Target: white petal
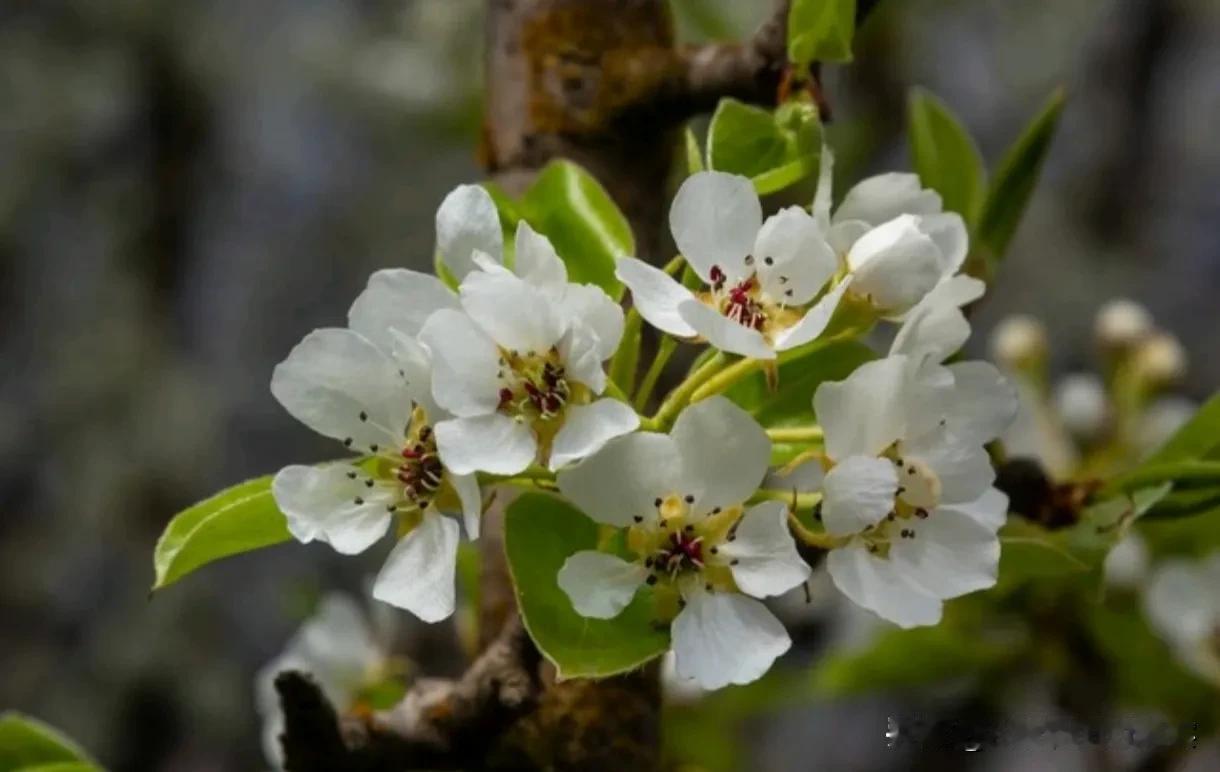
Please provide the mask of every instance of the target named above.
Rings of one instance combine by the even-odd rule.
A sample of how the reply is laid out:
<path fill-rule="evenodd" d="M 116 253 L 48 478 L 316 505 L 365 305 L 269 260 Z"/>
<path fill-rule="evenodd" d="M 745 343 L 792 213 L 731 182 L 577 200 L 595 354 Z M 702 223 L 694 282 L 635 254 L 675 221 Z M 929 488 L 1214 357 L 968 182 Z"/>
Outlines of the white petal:
<path fill-rule="evenodd" d="M 463 521 L 468 539 L 473 541 L 479 537 L 482 509 L 482 496 L 476 474 L 458 474 L 448 473 L 447 478 L 457 494 L 461 506 Z"/>
<path fill-rule="evenodd" d="M 701 481 L 701 492 L 692 492 L 699 499 L 695 507 L 701 512 L 742 503 L 753 493 L 764 477 L 769 463 L 771 444 L 765 432 L 750 415 L 723 396 L 714 396 L 689 406 L 680 413 L 670 433 L 688 479 Z"/>
<path fill-rule="evenodd" d="M 659 516 L 653 500 L 673 494 L 687 494 L 681 463 L 676 446 L 669 436 L 653 433 L 634 433 L 612 440 L 592 456 L 559 472 L 557 480 L 561 493 L 592 519 L 609 525 L 626 526 L 633 524 L 637 519 L 654 520 Z"/>
<path fill-rule="evenodd" d="M 547 237 L 538 233 L 525 221 L 521 220 L 518 225 L 515 240 L 514 271 L 516 275 L 557 298 L 561 295 L 567 283 L 567 274 L 565 266 Z"/>
<path fill-rule="evenodd" d="M 670 227 L 679 250 L 699 276 L 708 282 L 712 266 L 718 266 L 730 280 L 748 275 L 744 260 L 751 250 L 762 223 L 762 207 L 752 183 L 747 178 L 722 172 L 707 171 L 697 173 L 687 178 L 678 190 L 670 209 Z"/>
<path fill-rule="evenodd" d="M 902 392 L 906 382 L 908 362 L 905 357 L 897 356 L 862 364 L 844 381 L 821 383 L 815 392 L 814 401 L 815 412 L 824 429 L 826 451 L 832 459 L 842 459 L 852 455 L 876 456 L 902 435 L 905 425 Z"/>
<path fill-rule="evenodd" d="M 894 569 L 928 594 L 941 599 L 948 599 L 993 586 L 996 581 L 1000 552 L 1000 543 L 993 528 L 981 524 L 972 518 L 952 510 L 937 508 L 924 519 L 915 518 L 902 523 L 914 537 L 891 539 L 889 556 Z"/>
<path fill-rule="evenodd" d="M 628 562 L 616 556 L 596 551 L 582 551 L 569 556 L 558 573 L 558 585 L 568 596 L 577 612 L 584 617 L 600 619 L 609 619 L 618 615 L 628 605 L 649 573 L 640 563 Z"/>
<path fill-rule="evenodd" d="M 1217 620 L 1215 610 L 1210 606 L 1216 589 L 1208 584 L 1206 576 L 1198 565 L 1179 558 L 1172 558 L 1161 564 L 1154 573 L 1144 596 L 1144 608 L 1149 620 L 1161 635 L 1180 645 L 1198 645 L 1213 630 Z"/>
<path fill-rule="evenodd" d="M 849 287 L 851 278 L 849 275 L 814 304 L 796 324 L 775 335 L 774 344 L 777 351 L 783 351 L 803 345 L 814 340 L 823 333 L 828 325 L 844 294 Z"/>
<path fill-rule="evenodd" d="M 759 598 L 779 595 L 806 581 L 812 572 L 809 566 L 798 554 L 795 543 L 788 526 L 786 505 L 775 500 L 757 505 L 746 511 L 736 527 L 734 540 L 719 547 L 719 552 L 735 561 L 731 568 L 735 582 L 743 592 Z"/>
<path fill-rule="evenodd" d="M 565 329 L 559 313 L 544 291 L 512 274 L 479 272 L 469 273 L 458 289 L 463 309 L 499 345 L 512 351 L 529 352 L 544 352 L 558 343 Z"/>
<path fill-rule="evenodd" d="M 827 558 L 827 569 L 836 587 L 855 603 L 904 628 L 933 625 L 939 622 L 942 614 L 942 602 L 913 585 L 895 571 L 890 561 L 873 555 L 862 544 L 853 544 L 846 547 L 832 550 Z"/>
<path fill-rule="evenodd" d="M 826 531 L 834 535 L 846 535 L 859 532 L 879 522 L 893 510 L 898 483 L 898 477 L 893 463 L 886 459 L 863 456 L 851 456 L 835 466 L 826 474 L 823 484 L 822 516 Z"/>
<path fill-rule="evenodd" d="M 902 313 L 915 306 L 941 279 L 939 249 L 919 228 L 919 219 L 909 215 L 902 215 L 872 229 L 853 244 L 846 258 L 854 276 L 852 291 L 866 298 L 876 307 L 886 313 Z"/>
<path fill-rule="evenodd" d="M 811 215 L 801 208 L 793 205 L 766 219 L 759 232 L 752 251 L 754 266 L 762 288 L 770 297 L 789 305 L 801 305 L 812 299 L 835 273 L 838 266 L 837 257 Z"/>
<path fill-rule="evenodd" d="M 712 345 L 719 350 L 757 359 L 774 359 L 776 355 L 764 336 L 757 330 L 747 327 L 726 317 L 700 301 L 692 298 L 681 303 L 677 310 L 685 322 Z"/>
<path fill-rule="evenodd" d="M 456 520 L 433 513 L 425 516 L 419 525 L 399 541 L 388 557 L 374 583 L 373 598 L 409 611 L 424 621 L 431 623 L 445 619 L 453 613 L 455 605 L 455 569 L 460 530 Z"/>
<path fill-rule="evenodd" d="M 961 439 L 946 427 L 940 427 L 901 444 L 902 459 L 930 469 L 939 481 L 939 503 L 947 504 L 974 501 L 986 491 L 995 479 L 995 473 L 987 453 L 981 444 Z"/>
<path fill-rule="evenodd" d="M 456 474 L 470 474 L 476 471 L 483 471 L 493 474 L 509 475 L 519 473 L 534 462 L 537 451 L 536 439 L 528 426 L 504 415 L 495 413 L 486 415 L 452 419 L 437 423 L 434 428 L 439 456 L 447 469 Z"/>
<path fill-rule="evenodd" d="M 828 242 L 837 256 L 847 256 L 853 244 L 874 228 L 869 223 L 859 220 L 848 220 L 846 221 L 838 222 L 831 226 L 827 236 Z"/>
<path fill-rule="evenodd" d="M 942 362 L 962 347 L 971 334 L 970 326 L 961 310 L 954 305 L 929 303 L 926 298 L 907 315 L 890 348 L 890 354 L 904 354 L 916 359 L 929 358 L 935 362 Z"/>
<path fill-rule="evenodd" d="M 973 501 L 942 505 L 941 510 L 955 512 L 970 518 L 994 531 L 1003 526 L 1006 521 L 1008 512 L 1008 497 L 1002 492 L 995 488 L 988 488 L 979 498 Z"/>
<path fill-rule="evenodd" d="M 616 264 L 616 275 L 631 291 L 633 304 L 643 318 L 656 328 L 679 337 L 690 337 L 696 334 L 695 330 L 683 320 L 678 311 L 679 304 L 694 299 L 692 293 L 665 272 L 642 261 L 629 257 L 620 257 Z"/>
<path fill-rule="evenodd" d="M 942 277 L 950 277 L 958 271 L 964 262 L 968 251 L 968 236 L 965 224 L 961 216 L 954 212 L 942 212 L 923 215 L 920 219 L 920 229 L 930 237 L 937 246 L 940 253 L 940 269 Z"/>
<path fill-rule="evenodd" d="M 621 339 L 625 322 L 622 307 L 614 301 L 600 288 L 594 285 L 568 284 L 559 303 L 560 312 L 569 325 L 578 325 L 589 331 L 597 339 L 597 351 L 599 362 L 608 359 L 615 353 Z"/>
<path fill-rule="evenodd" d="M 391 351 L 394 343 L 390 330 L 396 330 L 409 336 L 416 337 L 430 314 L 442 308 L 458 308 L 456 294 L 434 276 L 404 269 L 390 269 L 373 272 L 366 288 L 355 300 L 348 313 L 348 327 L 365 337 L 387 353 Z"/>
<path fill-rule="evenodd" d="M 436 402 L 453 414 L 459 416 L 474 416 L 493 412 L 498 408 L 501 382 L 498 376 L 500 354 L 495 342 L 468 316 L 458 311 L 440 310 L 428 319 L 420 335 L 420 340 L 430 351 L 433 365 L 432 390 Z"/>
<path fill-rule="evenodd" d="M 480 250 L 501 263 L 503 249 L 501 227 L 494 202 L 486 190 L 476 185 L 461 185 L 448 194 L 437 211 L 436 219 L 437 249 L 442 261 L 453 275 L 460 281 L 475 267 L 472 255 L 474 250 Z"/>
<path fill-rule="evenodd" d="M 636 430 L 639 424 L 639 416 L 630 406 L 616 399 L 605 398 L 586 405 L 577 405 L 568 409 L 563 426 L 556 435 L 552 445 L 549 463 L 550 469 L 556 470 L 572 462 L 591 455 L 612 439 Z"/>
<path fill-rule="evenodd" d="M 860 220 L 876 226 L 902 214 L 924 215 L 938 213 L 942 210 L 941 198 L 935 191 L 922 188 L 918 175 L 907 173 L 889 173 L 866 178 L 850 189 L 834 215 L 835 223 L 851 220 Z"/>
<path fill-rule="evenodd" d="M 361 553 L 385 534 L 392 516 L 386 507 L 396 499 L 393 491 L 379 486 L 367 489 L 364 481 L 368 476 L 348 464 L 332 464 L 321 467 L 289 466 L 277 473 L 272 484 L 272 492 L 277 505 L 286 516 L 288 528 L 299 541 L 307 543 L 316 539 L 330 544 L 341 554 Z"/>
<path fill-rule="evenodd" d="M 730 684 L 747 684 L 761 677 L 778 657 L 790 649 L 791 641 L 782 624 L 760 601 L 737 593 L 712 593 L 699 590 L 686 598 L 686 606 L 673 622 L 672 632 L 677 674 L 684 679 L 692 679 L 705 689 L 717 689 Z"/>
<path fill-rule="evenodd" d="M 1015 418 L 1018 407 L 1017 395 L 1013 384 L 993 364 L 983 361 L 968 361 L 949 365 L 947 369 L 952 373 L 954 380 L 952 404 L 947 416 L 947 424 L 954 433 L 966 440 L 983 443 L 988 442 L 1002 435 Z"/>
<path fill-rule="evenodd" d="M 963 274 L 959 274 L 940 281 L 925 297 L 924 302 L 962 307 L 978 299 L 984 295 L 986 290 L 986 284 L 977 278 Z"/>
<path fill-rule="evenodd" d="M 600 341 L 588 327 L 582 324 L 572 325 L 558 343 L 558 348 L 567 378 L 584 384 L 596 395 L 604 391 L 607 378 L 603 364 Z"/>
<path fill-rule="evenodd" d="M 436 402 L 432 394 L 432 364 L 430 351 L 415 338 L 396 330 L 391 331 L 392 346 L 390 352 L 405 382 L 406 391 L 410 399 L 423 408 L 428 422 L 434 423 L 447 417 L 447 413 Z"/>
<path fill-rule="evenodd" d="M 375 445 L 384 446 L 398 441 L 411 411 L 410 397 L 404 380 L 391 357 L 359 334 L 345 329 L 321 329 L 308 334 L 273 371 L 271 391 L 279 402 L 297 419 L 318 433 L 339 440 L 353 440 L 348 445 L 359 452 Z"/>

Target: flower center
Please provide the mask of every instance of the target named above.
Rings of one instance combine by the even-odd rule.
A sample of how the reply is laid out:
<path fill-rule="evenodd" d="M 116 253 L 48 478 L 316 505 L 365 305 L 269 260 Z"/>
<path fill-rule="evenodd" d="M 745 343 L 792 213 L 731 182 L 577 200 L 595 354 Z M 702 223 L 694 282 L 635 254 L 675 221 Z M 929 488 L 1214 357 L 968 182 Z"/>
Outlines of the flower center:
<path fill-rule="evenodd" d="M 431 427 L 425 423 L 418 423 L 413 419 L 406 443 L 401 452 L 402 462 L 397 468 L 396 477 L 403 485 L 404 496 L 410 501 L 422 507 L 427 503 L 440 487 L 443 479 L 443 466 L 438 456 L 435 435 Z"/>
<path fill-rule="evenodd" d="M 703 295 L 704 302 L 714 308 L 725 317 L 745 327 L 766 333 L 771 328 L 783 329 L 795 322 L 797 317 L 781 302 L 775 302 L 763 290 L 755 273 L 730 285 L 727 276 L 719 266 L 712 266 L 709 275 L 711 283 L 708 289 Z M 781 283 L 786 283 L 787 277 L 779 277 Z M 752 264 L 753 258 L 747 258 L 747 265 Z M 791 295 L 791 290 L 785 290 L 786 294 Z"/>
<path fill-rule="evenodd" d="M 502 352 L 498 374 L 501 384 L 499 392 L 499 410 L 504 414 L 530 421 L 541 419 L 547 421 L 562 414 L 572 395 L 565 371 L 556 348 L 552 347 L 546 354 L 510 352 Z"/>

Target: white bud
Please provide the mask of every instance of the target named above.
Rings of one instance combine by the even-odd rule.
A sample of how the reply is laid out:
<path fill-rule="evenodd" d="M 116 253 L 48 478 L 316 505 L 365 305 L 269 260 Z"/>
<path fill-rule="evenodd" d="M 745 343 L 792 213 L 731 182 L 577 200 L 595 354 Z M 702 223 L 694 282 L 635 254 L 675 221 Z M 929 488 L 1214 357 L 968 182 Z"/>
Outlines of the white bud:
<path fill-rule="evenodd" d="M 1083 439 L 1095 439 L 1104 432 L 1108 415 L 1107 399 L 1104 387 L 1100 380 L 1092 374 L 1077 373 L 1066 376 L 1056 384 L 1054 395 L 1055 408 L 1065 427 L 1074 435 Z"/>
<path fill-rule="evenodd" d="M 1141 374 L 1154 383 L 1161 384 L 1173 382 L 1184 376 L 1187 368 L 1187 356 L 1179 341 L 1170 333 L 1158 332 L 1143 343 L 1136 352 L 1136 366 Z"/>
<path fill-rule="evenodd" d="M 1102 346 L 1109 348 L 1119 348 L 1133 345 L 1149 334 L 1152 329 L 1152 318 L 1146 308 L 1138 302 L 1128 299 L 1117 299 L 1109 302 L 1101 308 L 1097 315 L 1095 323 L 1095 334 Z"/>
<path fill-rule="evenodd" d="M 993 331 L 990 340 L 990 347 L 993 359 L 1011 369 L 1016 369 L 1024 364 L 1045 356 L 1048 347 L 1045 327 L 1034 317 L 1022 313 L 1004 318 Z"/>
<path fill-rule="evenodd" d="M 1130 532 L 1107 553 L 1103 569 L 1106 583 L 1118 587 L 1136 587 L 1145 577 L 1149 564 L 1149 556 L 1145 542 L 1136 532 Z"/>

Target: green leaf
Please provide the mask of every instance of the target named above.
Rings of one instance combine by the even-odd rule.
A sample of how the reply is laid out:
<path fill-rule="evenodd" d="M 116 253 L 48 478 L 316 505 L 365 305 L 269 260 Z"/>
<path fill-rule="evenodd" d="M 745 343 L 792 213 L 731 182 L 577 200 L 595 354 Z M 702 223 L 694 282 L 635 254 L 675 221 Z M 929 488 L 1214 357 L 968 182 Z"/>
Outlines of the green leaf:
<path fill-rule="evenodd" d="M 1102 494 L 1124 490 L 1131 490 L 1167 482 L 1177 483 L 1179 487 L 1213 487 L 1220 486 L 1220 461 L 1208 460 L 1181 460 L 1165 463 L 1145 464 L 1132 471 L 1119 476 L 1107 484 Z"/>
<path fill-rule="evenodd" d="M 862 651 L 834 654 L 823 658 L 813 673 L 815 688 L 832 696 L 899 689 L 914 689 L 930 683 L 976 677 L 1005 657 L 1013 648 L 1008 640 L 990 641 L 975 634 L 966 634 L 949 624 L 943 623 L 937 626 L 908 629 L 890 629 L 882 632 L 870 646 Z"/>
<path fill-rule="evenodd" d="M 221 492 L 177 514 L 165 529 L 154 551 L 155 580 L 153 591 L 169 585 L 202 566 L 222 558 L 287 541 L 292 538 L 283 515 L 277 507 L 271 492 L 272 476 L 265 476 L 244 482 Z"/>
<path fill-rule="evenodd" d="M 852 60 L 852 44 L 855 28 L 856 0 L 793 0 L 788 14 L 788 58 L 796 66 L 805 66 L 816 60 L 828 62 L 847 62 Z"/>
<path fill-rule="evenodd" d="M 802 102 L 789 102 L 772 112 L 727 98 L 721 100 L 709 126 L 708 137 L 708 166 L 712 169 L 749 177 L 760 194 L 773 193 L 817 172 L 822 139 L 822 129 L 816 106 Z"/>
<path fill-rule="evenodd" d="M 567 595 L 557 586 L 557 573 L 572 553 L 598 548 L 598 526 L 572 505 L 556 497 L 538 493 L 528 493 L 517 498 L 506 510 L 505 548 L 523 621 L 539 650 L 556 665 L 560 678 L 605 677 L 636 668 L 669 649 L 668 629 L 654 625 L 651 589 L 643 587 L 621 615 L 609 620 L 588 619 L 576 613 Z"/>
<path fill-rule="evenodd" d="M 970 135 L 948 108 L 936 97 L 924 89 L 912 89 L 908 102 L 909 141 L 914 166 L 924 186 L 936 190 L 942 197 L 945 208 L 961 214 L 969 227 L 974 227 L 986 194 L 986 173 L 979 150 Z"/>
<path fill-rule="evenodd" d="M 982 247 L 992 272 L 1003 256 L 1011 238 L 1020 222 L 1039 177 L 1040 171 L 1054 135 L 1065 99 L 1064 91 L 1060 88 L 1052 94 L 1046 104 L 1006 153 L 998 168 L 980 215 L 976 232 L 976 241 Z"/>
<path fill-rule="evenodd" d="M 843 380 L 860 365 L 875 358 L 875 353 L 867 346 L 855 340 L 832 341 L 817 340 L 782 354 L 779 358 L 777 390 L 772 392 L 763 373 L 757 373 L 735 384 L 725 392 L 728 397 L 750 413 L 764 426 L 809 423 L 814 419 L 812 403 L 813 393 L 821 382 Z"/>
<path fill-rule="evenodd" d="M 77 744 L 57 730 L 38 720 L 15 712 L 0 713 L 0 772 L 48 768 L 63 772 L 73 771 L 99 770 Z"/>
<path fill-rule="evenodd" d="M 615 274 L 615 263 L 620 256 L 635 254 L 635 244 L 630 225 L 618 207 L 597 180 L 576 164 L 565 160 L 555 160 L 546 166 L 519 202 L 519 213 L 530 225 L 550 239 L 567 268 L 569 279 L 574 282 L 596 284 L 615 300 L 620 299 L 623 289 Z"/>
<path fill-rule="evenodd" d="M 695 135 L 691 128 L 687 126 L 684 132 L 684 145 L 687 176 L 695 174 L 704 170 L 704 165 L 698 139 Z"/>
<path fill-rule="evenodd" d="M 1144 466 L 1156 465 L 1185 460 L 1204 458 L 1220 447 L 1220 392 L 1210 398 L 1178 431 L 1144 462 Z"/>
<path fill-rule="evenodd" d="M 1220 516 L 1220 486 L 1197 488 L 1185 488 L 1181 490 L 1175 490 L 1153 506 L 1144 517 L 1150 519 L 1191 517 L 1199 515 L 1215 514 Z"/>

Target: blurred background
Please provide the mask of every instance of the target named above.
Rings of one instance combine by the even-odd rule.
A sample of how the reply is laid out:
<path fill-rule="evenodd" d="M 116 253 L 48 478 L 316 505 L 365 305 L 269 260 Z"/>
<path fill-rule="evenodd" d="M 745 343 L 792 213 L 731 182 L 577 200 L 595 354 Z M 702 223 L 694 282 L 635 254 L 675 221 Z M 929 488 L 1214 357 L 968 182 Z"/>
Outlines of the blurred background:
<path fill-rule="evenodd" d="M 0 589 L 0 708 L 17 708 L 65 729 L 113 770 L 249 770 L 263 767 L 252 675 L 278 652 L 322 591 L 339 587 L 358 594 L 389 548 L 342 560 L 324 546 L 287 545 L 219 563 L 150 599 L 152 546 L 173 512 L 221 487 L 298 462 L 330 458 L 335 448 L 292 420 L 268 393 L 270 370 L 306 331 L 343 323 L 347 307 L 375 268 L 431 266 L 434 208 L 453 185 L 481 177 L 474 155 L 479 133 L 483 10 L 480 0 L 109 0 L 44 0 L 0 4 Z M 903 120 L 907 87 L 921 84 L 941 96 L 967 124 L 991 165 L 1056 85 L 1066 85 L 1069 101 L 1039 187 L 990 296 L 977 311 L 973 352 L 985 355 L 988 332 L 1012 311 L 1033 314 L 1051 331 L 1053 372 L 1097 368 L 1091 325 L 1099 306 L 1116 295 L 1137 298 L 1182 341 L 1190 362 L 1179 392 L 1199 402 L 1219 385 L 1220 285 L 1220 2 L 1206 0 L 886 0 L 858 37 L 855 66 L 828 68 L 825 77 L 844 182 L 881 169 L 909 169 Z M 671 737 L 676 749 L 701 746 L 730 768 L 761 770 L 940 768 L 917 748 L 886 748 L 887 716 L 935 716 L 973 705 L 961 692 L 922 687 L 899 695 L 884 687 L 832 698 L 753 690 L 721 698 L 704 713 L 676 712 Z M 969 744 L 951 749 L 963 769 L 1123 769 L 1128 757 L 1085 743 L 1027 743 L 970 751 Z M 838 604 L 828 584 L 817 583 L 811 606 L 792 598 L 798 648 L 785 665 L 806 670 L 827 648 L 865 641 L 877 625 Z M 770 10 L 764 0 L 672 0 L 685 41 L 742 37 Z M 433 673 L 455 672 L 448 627 L 425 628 L 402 616 L 404 646 Z M 1063 715 L 1037 680 L 1011 699 L 1026 722 Z M 1220 768 L 1205 743 L 1176 761 L 1201 770 Z"/>

